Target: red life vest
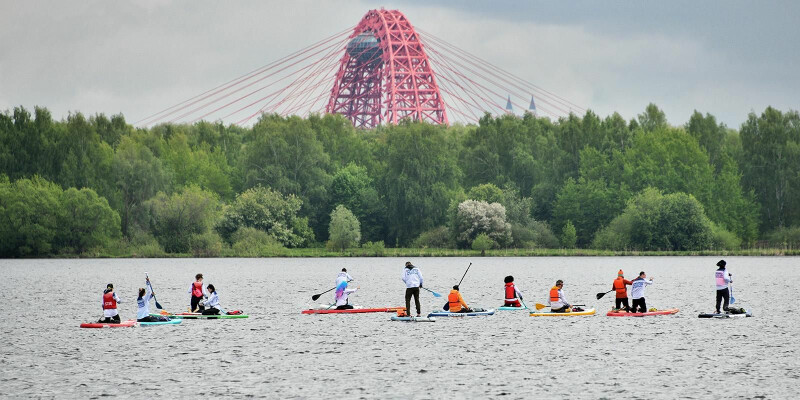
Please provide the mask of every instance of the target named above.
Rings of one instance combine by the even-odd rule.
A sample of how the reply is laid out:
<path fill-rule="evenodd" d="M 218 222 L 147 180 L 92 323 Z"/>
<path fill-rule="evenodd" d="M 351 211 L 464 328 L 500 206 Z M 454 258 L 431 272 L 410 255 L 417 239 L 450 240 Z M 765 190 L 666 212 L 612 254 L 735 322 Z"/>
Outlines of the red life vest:
<path fill-rule="evenodd" d="M 626 285 L 632 283 L 631 281 L 627 281 L 622 277 L 618 277 L 613 281 L 612 287 L 615 291 L 616 298 L 627 298 L 627 292 Z"/>
<path fill-rule="evenodd" d="M 194 282 L 192 285 L 192 296 L 195 297 L 203 297 L 202 282 Z"/>
<path fill-rule="evenodd" d="M 517 301 L 517 299 L 516 290 L 513 282 L 510 282 L 505 284 L 505 301 L 508 302 L 512 302 Z"/>
<path fill-rule="evenodd" d="M 108 292 L 103 295 L 103 309 L 116 309 L 117 307 L 117 303 L 114 297 L 114 293 L 112 292 Z"/>
<path fill-rule="evenodd" d="M 559 287 L 555 286 L 550 290 L 549 295 L 550 302 L 557 302 L 560 300 L 559 291 Z"/>

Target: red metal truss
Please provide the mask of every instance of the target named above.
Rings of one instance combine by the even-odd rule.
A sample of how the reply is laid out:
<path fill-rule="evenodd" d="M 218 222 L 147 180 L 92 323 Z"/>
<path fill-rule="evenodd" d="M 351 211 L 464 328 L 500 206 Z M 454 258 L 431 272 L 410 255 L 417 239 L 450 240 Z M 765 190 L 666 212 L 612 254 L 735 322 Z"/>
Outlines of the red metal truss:
<path fill-rule="evenodd" d="M 427 55 L 415 29 L 400 11 L 379 9 L 368 11 L 350 36 L 351 43 L 342 57 L 326 109 L 326 113 L 338 113 L 346 116 L 358 128 L 372 128 L 382 123 L 397 124 L 403 117 L 438 124 L 448 124 L 448 119 L 443 100 Z M 372 41 L 364 45 L 373 47 L 358 47 L 364 37 L 370 39 L 369 34 L 377 40 L 377 46 Z M 380 49 L 380 53 L 372 54 L 375 46 Z"/>

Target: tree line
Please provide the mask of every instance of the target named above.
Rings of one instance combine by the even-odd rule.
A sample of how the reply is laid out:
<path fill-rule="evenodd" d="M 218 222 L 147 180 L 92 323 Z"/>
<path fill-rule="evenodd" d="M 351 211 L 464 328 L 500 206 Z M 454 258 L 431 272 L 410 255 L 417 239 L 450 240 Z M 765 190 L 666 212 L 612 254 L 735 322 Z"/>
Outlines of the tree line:
<path fill-rule="evenodd" d="M 751 247 L 761 240 L 777 247 L 800 244 L 800 115 L 768 108 L 759 114 L 751 113 L 738 130 L 719 123 L 714 116 L 695 111 L 683 126 L 670 126 L 659 107 L 651 104 L 635 118 L 627 121 L 616 113 L 603 119 L 591 111 L 554 120 L 528 115 L 485 116 L 475 125 L 445 127 L 409 121 L 360 131 L 339 115 L 312 115 L 307 118 L 264 115 L 250 128 L 208 122 L 135 128 L 121 116 L 71 114 L 57 122 L 46 108 L 18 108 L 0 113 L 0 257 L 64 254 L 125 254 L 158 255 L 171 253 L 260 255 L 291 248 L 329 246 L 477 248 L 588 248 L 626 250 L 688 250 Z"/>

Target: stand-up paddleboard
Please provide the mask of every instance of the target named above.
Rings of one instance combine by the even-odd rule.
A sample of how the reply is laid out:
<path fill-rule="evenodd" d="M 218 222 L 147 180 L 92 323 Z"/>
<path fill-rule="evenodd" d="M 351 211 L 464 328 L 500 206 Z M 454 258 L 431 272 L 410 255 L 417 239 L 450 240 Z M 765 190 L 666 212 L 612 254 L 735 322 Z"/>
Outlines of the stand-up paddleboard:
<path fill-rule="evenodd" d="M 660 310 L 654 311 L 650 311 L 642 313 L 630 313 L 623 310 L 614 310 L 610 311 L 605 315 L 615 317 L 642 317 L 646 316 L 667 315 L 674 314 L 680 311 L 676 307 L 671 309 Z"/>
<path fill-rule="evenodd" d="M 128 320 L 123 322 L 117 323 L 102 323 L 98 322 L 94 323 L 86 323 L 80 324 L 80 328 L 113 328 L 132 327 L 136 325 L 136 320 Z"/>
<path fill-rule="evenodd" d="M 391 319 L 393 321 L 414 322 L 436 322 L 435 318 L 429 317 L 423 317 L 405 316 L 407 317 L 392 316 Z"/>
<path fill-rule="evenodd" d="M 341 314 L 364 313 L 394 312 L 401 310 L 405 310 L 405 307 L 390 307 L 388 308 L 358 308 L 343 310 L 336 310 L 335 308 L 325 309 L 310 309 L 301 311 L 301 314 Z"/>
<path fill-rule="evenodd" d="M 596 310 L 593 308 L 577 312 L 573 311 L 567 312 L 531 312 L 529 315 L 533 317 L 540 317 L 544 316 L 549 317 L 559 317 L 582 316 L 586 316 L 595 314 Z"/>
<path fill-rule="evenodd" d="M 746 312 L 737 314 L 721 313 L 702 313 L 697 316 L 700 318 L 731 318 L 752 317 L 754 313 L 750 310 L 746 310 Z"/>
<path fill-rule="evenodd" d="M 177 314 L 171 314 L 165 315 L 172 319 L 176 318 L 181 319 L 234 319 L 249 318 L 249 315 L 245 314 L 237 314 L 233 315 L 227 314 L 209 315 L 205 315 L 201 313 L 181 313 Z M 151 314 L 149 315 L 158 316 L 165 316 L 160 314 Z"/>
<path fill-rule="evenodd" d="M 496 309 L 499 311 L 513 311 L 526 310 L 530 310 L 526 307 L 515 307 L 505 306 L 501 306 Z"/>
<path fill-rule="evenodd" d="M 139 322 L 137 323 L 141 326 L 146 326 L 165 325 L 171 325 L 180 324 L 182 321 L 182 319 L 171 319 L 167 321 L 144 322 Z"/>
<path fill-rule="evenodd" d="M 441 310 L 434 311 L 428 314 L 428 317 L 461 317 L 484 316 L 489 316 L 494 315 L 495 311 L 494 309 L 484 310 L 480 309 L 476 309 L 471 312 L 467 312 L 463 313 L 459 312 L 452 312 Z"/>

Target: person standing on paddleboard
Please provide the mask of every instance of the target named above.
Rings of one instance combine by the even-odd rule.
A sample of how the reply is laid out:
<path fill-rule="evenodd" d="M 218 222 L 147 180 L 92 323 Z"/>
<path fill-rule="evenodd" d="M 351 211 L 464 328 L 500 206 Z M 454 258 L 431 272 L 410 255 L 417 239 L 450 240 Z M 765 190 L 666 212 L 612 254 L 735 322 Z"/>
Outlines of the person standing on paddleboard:
<path fill-rule="evenodd" d="M 504 300 L 504 307 L 522 307 L 520 300 L 523 300 L 521 293 L 515 286 L 513 276 L 506 276 L 504 279 L 505 286 L 504 291 L 505 295 Z"/>
<path fill-rule="evenodd" d="M 551 308 L 551 312 L 569 312 L 571 307 L 571 306 L 566 299 L 563 292 L 563 280 L 557 280 L 554 287 L 551 288 L 549 292 L 548 304 L 549 304 Z"/>
<path fill-rule="evenodd" d="M 191 295 L 190 310 L 192 313 L 204 311 L 205 308 L 199 303 L 204 299 L 203 280 L 203 273 L 199 273 L 195 275 L 196 281 L 191 284 L 189 291 Z"/>
<path fill-rule="evenodd" d="M 102 323 L 120 323 L 120 317 L 117 308 L 117 303 L 122 303 L 114 291 L 114 285 L 110 282 L 104 292 L 102 299 L 102 305 L 104 317 L 97 322 Z"/>
<path fill-rule="evenodd" d="M 626 285 L 631 285 L 632 281 L 624 279 L 624 272 L 620 269 L 617 277 L 612 284 L 612 288 L 615 292 L 615 309 L 619 310 L 624 304 L 624 309 L 626 312 L 630 312 L 630 308 L 628 300 L 627 291 Z"/>
<path fill-rule="evenodd" d="M 720 260 L 717 264 L 718 268 L 715 272 L 716 290 L 716 313 L 720 315 L 720 305 L 724 298 L 722 310 L 727 311 L 729 310 L 729 303 L 730 293 L 729 284 L 732 283 L 732 274 L 729 273 L 726 268 L 726 263 L 724 260 Z"/>
<path fill-rule="evenodd" d="M 648 311 L 647 308 L 645 298 L 644 298 L 646 286 L 653 284 L 653 278 L 647 279 L 645 272 L 641 271 L 638 277 L 632 281 L 631 287 L 632 309 L 630 312 L 637 313 L 637 306 L 640 311 L 639 312 L 644 313 Z"/>
<path fill-rule="evenodd" d="M 349 275 L 346 268 L 342 268 L 341 272 L 337 275 L 336 280 L 336 286 L 338 287 L 342 281 L 346 282 L 350 283 L 349 282 L 353 281 L 353 277 Z"/>
<path fill-rule="evenodd" d="M 417 318 L 421 316 L 421 306 L 419 298 L 420 290 L 423 286 L 423 277 L 420 270 L 409 261 L 405 265 L 401 278 L 406 285 L 405 300 L 406 314 L 410 316 L 410 301 L 412 296 L 414 297 L 417 314 Z"/>

